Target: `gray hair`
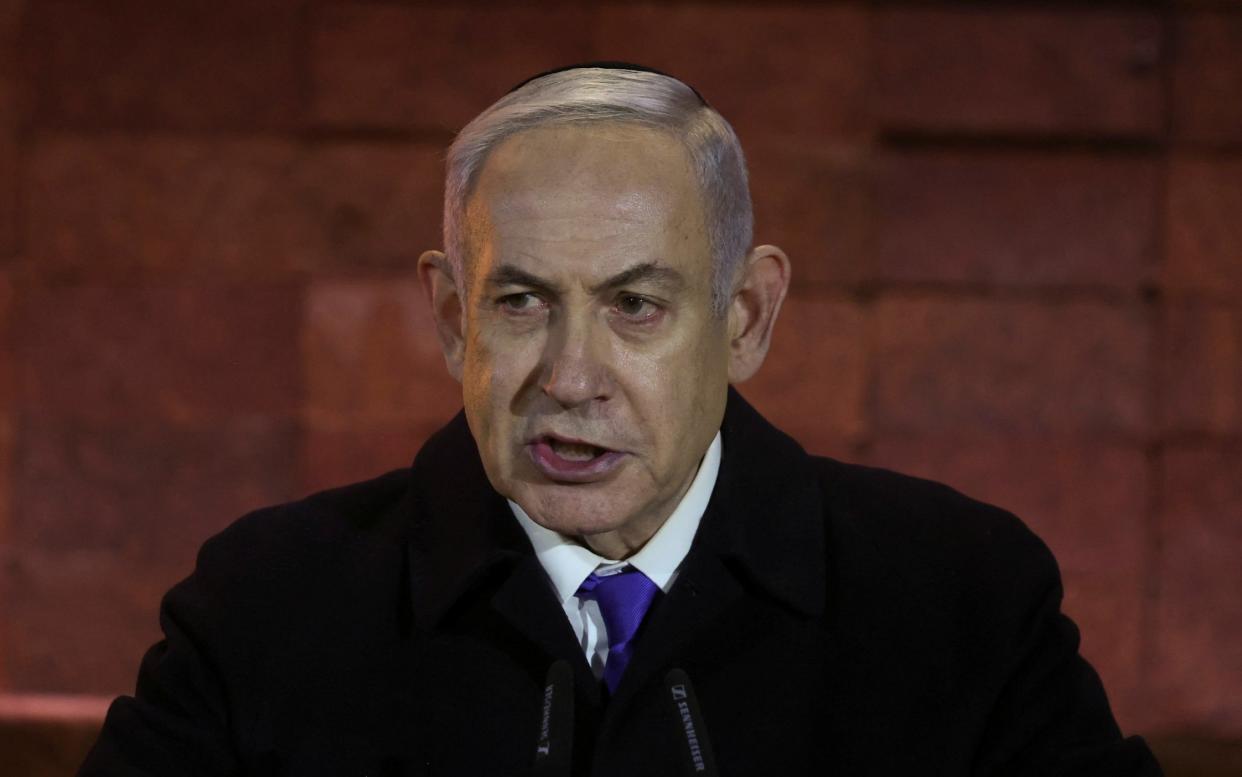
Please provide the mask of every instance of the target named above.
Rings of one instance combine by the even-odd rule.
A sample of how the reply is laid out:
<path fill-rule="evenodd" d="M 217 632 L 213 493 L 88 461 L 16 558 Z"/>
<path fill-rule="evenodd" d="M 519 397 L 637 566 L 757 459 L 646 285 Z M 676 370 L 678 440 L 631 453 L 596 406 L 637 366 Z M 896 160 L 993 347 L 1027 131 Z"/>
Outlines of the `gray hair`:
<path fill-rule="evenodd" d="M 698 179 L 713 261 L 712 300 L 714 313 L 721 316 L 727 307 L 734 275 L 752 244 L 753 218 L 746 166 L 740 143 L 728 122 L 684 83 L 659 73 L 609 68 L 581 67 L 553 73 L 530 81 L 493 104 L 461 130 L 448 151 L 443 224 L 445 248 L 460 291 L 464 291 L 463 260 L 468 249 L 463 227 L 467 203 L 489 153 L 505 139 L 526 130 L 552 125 L 604 123 L 609 122 L 636 124 L 667 132 L 683 144 Z"/>

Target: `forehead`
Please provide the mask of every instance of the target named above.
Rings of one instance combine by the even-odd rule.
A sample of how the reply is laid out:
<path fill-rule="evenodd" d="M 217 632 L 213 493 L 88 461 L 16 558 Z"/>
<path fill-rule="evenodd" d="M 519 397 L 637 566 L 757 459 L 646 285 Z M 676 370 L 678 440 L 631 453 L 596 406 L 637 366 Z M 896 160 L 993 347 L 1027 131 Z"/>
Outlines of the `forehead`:
<path fill-rule="evenodd" d="M 701 203 L 697 181 L 685 149 L 679 141 L 663 131 L 630 125 L 552 126 L 526 131 L 504 140 L 486 160 L 467 208 L 467 217 L 477 229 L 476 236 L 486 236 L 492 241 L 535 241 L 551 245 L 620 242 L 699 241 L 703 237 Z"/>
<path fill-rule="evenodd" d="M 586 125 L 547 126 L 521 132 L 504 140 L 491 152 L 478 177 L 476 195 L 505 194 L 515 202 L 528 202 L 535 199 L 533 195 L 549 189 L 568 189 L 584 193 L 620 188 L 665 190 L 679 194 L 696 188 L 692 167 L 683 145 L 668 133 L 639 125 L 594 123 Z"/>

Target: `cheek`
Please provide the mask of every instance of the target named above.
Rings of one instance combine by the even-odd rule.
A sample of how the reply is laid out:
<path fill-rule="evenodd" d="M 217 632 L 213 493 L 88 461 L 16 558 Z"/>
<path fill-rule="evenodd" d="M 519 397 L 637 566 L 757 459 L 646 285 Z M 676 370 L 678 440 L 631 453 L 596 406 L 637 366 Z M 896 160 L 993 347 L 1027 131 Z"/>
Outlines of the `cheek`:
<path fill-rule="evenodd" d="M 511 448 L 513 421 L 508 410 L 507 392 L 504 378 L 506 374 L 505 365 L 493 357 L 494 351 L 474 339 L 467 347 L 463 373 L 463 396 L 468 423 L 478 446 L 485 470 L 494 487 L 505 493 L 504 485 L 512 477 L 514 464 Z"/>
<path fill-rule="evenodd" d="M 503 424 L 514 406 L 516 397 L 528 382 L 528 378 L 538 361 L 537 338 L 529 337 L 516 341 L 512 338 L 499 337 L 490 330 L 482 329 L 467 340 L 463 374 L 463 392 L 467 401 L 477 413 L 489 416 L 488 425 Z"/>
<path fill-rule="evenodd" d="M 467 339 L 464 357 L 462 382 L 464 403 L 471 429 L 482 450 L 486 450 L 495 438 L 497 423 L 504 423 L 497 411 L 497 382 L 495 378 L 497 365 L 490 348 L 474 332 Z"/>
<path fill-rule="evenodd" d="M 480 353 L 476 344 L 471 344 L 466 351 L 463 368 L 463 394 L 468 410 L 472 409 L 478 411 L 491 405 L 490 389 L 492 382 L 491 377 L 494 371 L 494 364 L 492 360 L 486 357 L 486 353 Z"/>
<path fill-rule="evenodd" d="M 484 321 L 473 325 L 467 338 L 464 359 L 464 375 L 471 385 L 471 389 L 481 398 L 491 394 L 497 377 L 504 375 L 507 371 L 505 362 L 507 350 L 497 343 L 489 325 Z"/>
<path fill-rule="evenodd" d="M 653 352 L 632 354 L 623 366 L 626 379 L 642 405 L 640 414 L 647 418 L 656 438 L 663 440 L 668 447 L 679 448 L 688 435 L 693 437 L 700 425 L 717 422 L 714 415 L 727 386 L 727 347 L 721 345 L 710 335 L 698 334 L 670 347 Z"/>

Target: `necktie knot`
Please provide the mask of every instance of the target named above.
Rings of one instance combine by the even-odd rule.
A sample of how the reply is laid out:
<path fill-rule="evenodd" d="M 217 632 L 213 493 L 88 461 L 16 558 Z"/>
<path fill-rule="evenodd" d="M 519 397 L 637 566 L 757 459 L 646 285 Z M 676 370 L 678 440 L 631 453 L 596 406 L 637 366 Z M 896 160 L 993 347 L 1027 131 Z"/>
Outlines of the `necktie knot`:
<path fill-rule="evenodd" d="M 630 566 L 622 571 L 608 575 L 590 574 L 578 589 L 577 595 L 581 598 L 593 600 L 598 603 L 608 636 L 608 654 L 604 671 L 604 682 L 613 693 L 632 655 L 633 642 L 646 613 L 660 588 L 640 571 Z"/>

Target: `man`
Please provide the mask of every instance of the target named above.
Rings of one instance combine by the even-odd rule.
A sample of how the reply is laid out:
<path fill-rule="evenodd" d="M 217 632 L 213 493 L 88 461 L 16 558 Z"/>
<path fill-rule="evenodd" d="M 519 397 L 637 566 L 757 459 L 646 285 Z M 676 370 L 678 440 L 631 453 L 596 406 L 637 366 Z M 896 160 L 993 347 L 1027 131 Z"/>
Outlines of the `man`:
<path fill-rule="evenodd" d="M 601 63 L 546 73 L 521 85 L 466 126 L 449 151 L 443 252 L 423 253 L 418 265 L 449 370 L 463 385 L 464 412 L 425 444 L 410 469 L 248 516 L 203 546 L 195 573 L 168 593 L 160 618 L 167 637 L 144 658 L 135 697 L 116 701 L 82 774 L 631 775 L 1159 774 L 1143 741 L 1120 737 L 1095 672 L 1077 655 L 1077 631 L 1061 613 L 1057 567 L 1045 546 L 1014 517 L 933 483 L 811 456 L 767 423 L 730 388 L 760 368 L 788 285 L 791 262 L 776 246 L 751 246 L 751 210 L 742 153 L 730 126 L 693 90 L 675 79 L 637 66 Z"/>

